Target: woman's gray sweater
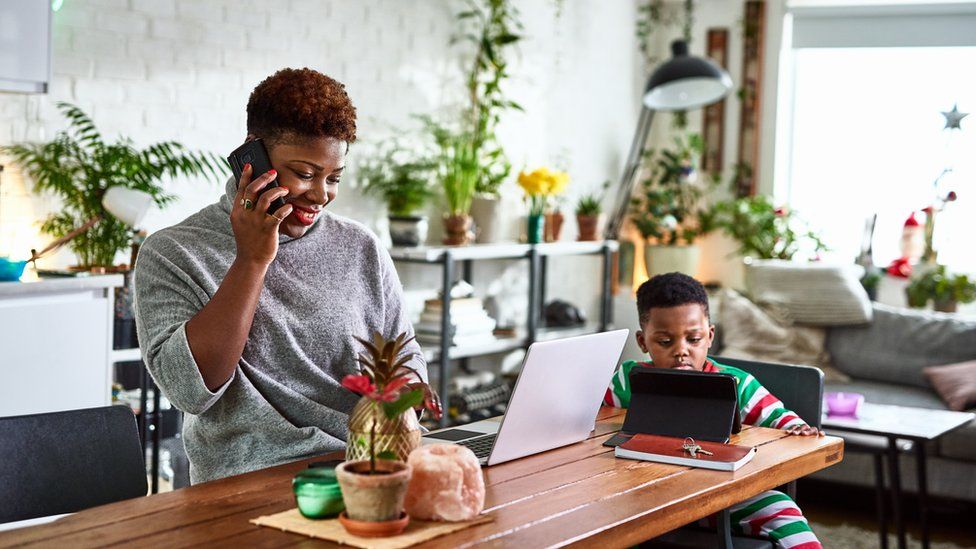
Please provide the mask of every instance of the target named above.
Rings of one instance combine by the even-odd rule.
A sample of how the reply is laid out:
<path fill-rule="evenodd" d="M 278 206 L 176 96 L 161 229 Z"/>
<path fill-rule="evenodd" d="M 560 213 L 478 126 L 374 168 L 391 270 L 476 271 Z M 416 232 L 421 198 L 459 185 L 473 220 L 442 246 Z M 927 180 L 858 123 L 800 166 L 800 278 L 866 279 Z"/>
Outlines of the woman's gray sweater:
<path fill-rule="evenodd" d="M 236 246 L 229 215 L 237 184 L 231 178 L 223 198 L 176 225 L 153 233 L 141 247 L 135 271 L 135 314 L 142 357 L 157 385 L 169 400 L 186 414 L 183 432 L 193 483 L 216 479 L 345 448 L 348 414 L 359 397 L 339 385 L 344 375 L 357 372 L 356 356 L 363 350 L 353 337 L 368 338 L 375 330 L 388 337 L 413 330 L 403 311 L 402 289 L 389 254 L 370 231 L 358 223 L 324 211 L 305 235 L 296 239 L 281 236 L 277 257 L 269 266 L 243 354 L 231 379 L 214 393 L 207 389 L 188 345 L 184 324 L 210 301 L 235 258 Z M 419 353 L 411 364 L 426 377 L 426 365 Z M 407 351 L 421 352 L 413 341 Z"/>

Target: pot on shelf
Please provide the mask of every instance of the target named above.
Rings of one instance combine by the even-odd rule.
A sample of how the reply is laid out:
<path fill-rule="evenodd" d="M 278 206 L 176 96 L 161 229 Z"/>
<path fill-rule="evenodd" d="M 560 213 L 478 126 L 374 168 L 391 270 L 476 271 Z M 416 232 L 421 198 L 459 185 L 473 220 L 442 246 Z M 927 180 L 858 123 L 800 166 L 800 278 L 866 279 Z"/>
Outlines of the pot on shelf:
<path fill-rule="evenodd" d="M 645 262 L 648 276 L 652 277 L 658 274 L 673 272 L 680 272 L 692 276 L 696 275 L 701 252 L 696 245 L 673 246 L 653 245 L 645 245 L 644 250 Z"/>
<path fill-rule="evenodd" d="M 394 216 L 392 215 L 388 217 L 389 223 L 389 232 L 393 246 L 414 247 L 422 245 L 426 242 L 429 228 L 428 219 L 424 216 Z"/>
<path fill-rule="evenodd" d="M 470 243 L 473 238 L 473 232 L 471 228 L 471 216 L 464 214 L 460 215 L 449 215 L 444 217 L 445 238 L 442 242 L 446 245 L 465 245 Z"/>

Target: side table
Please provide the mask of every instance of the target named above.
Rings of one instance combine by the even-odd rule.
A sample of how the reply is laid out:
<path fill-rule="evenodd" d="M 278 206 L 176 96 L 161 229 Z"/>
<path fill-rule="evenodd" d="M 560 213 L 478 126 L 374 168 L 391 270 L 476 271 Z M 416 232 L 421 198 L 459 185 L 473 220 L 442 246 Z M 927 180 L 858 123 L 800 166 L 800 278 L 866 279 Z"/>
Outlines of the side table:
<path fill-rule="evenodd" d="M 854 433 L 884 437 L 887 441 L 887 457 L 891 488 L 893 520 L 897 531 L 899 549 L 906 548 L 906 537 L 904 520 L 901 509 L 901 482 L 898 462 L 899 440 L 910 441 L 915 453 L 918 485 L 918 498 L 921 528 L 921 539 L 923 548 L 929 548 L 926 460 L 926 444 L 973 420 L 976 414 L 922 408 L 864 403 L 861 407 L 857 417 L 824 415 L 822 423 L 824 429 L 832 434 Z M 884 547 L 887 541 L 886 532 L 881 532 Z M 880 466 L 880 459 L 875 459 L 876 467 Z"/>

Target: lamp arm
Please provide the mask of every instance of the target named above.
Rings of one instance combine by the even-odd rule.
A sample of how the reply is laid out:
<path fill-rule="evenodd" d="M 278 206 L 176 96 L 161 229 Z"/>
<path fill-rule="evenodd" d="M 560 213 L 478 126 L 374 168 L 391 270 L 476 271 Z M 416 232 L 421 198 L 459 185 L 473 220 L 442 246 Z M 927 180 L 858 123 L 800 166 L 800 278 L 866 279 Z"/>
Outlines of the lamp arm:
<path fill-rule="evenodd" d="M 655 111 L 647 106 L 642 104 L 637 126 L 619 185 L 612 216 L 608 221 L 604 234 L 604 239 L 613 240 L 618 238 L 626 217 L 631 197 L 642 161 L 644 150 Z"/>
<path fill-rule="evenodd" d="M 29 261 L 34 262 L 50 252 L 58 248 L 89 229 L 104 218 L 101 216 L 97 216 L 87 221 L 86 223 L 54 241 L 39 252 L 31 249 L 31 257 Z"/>

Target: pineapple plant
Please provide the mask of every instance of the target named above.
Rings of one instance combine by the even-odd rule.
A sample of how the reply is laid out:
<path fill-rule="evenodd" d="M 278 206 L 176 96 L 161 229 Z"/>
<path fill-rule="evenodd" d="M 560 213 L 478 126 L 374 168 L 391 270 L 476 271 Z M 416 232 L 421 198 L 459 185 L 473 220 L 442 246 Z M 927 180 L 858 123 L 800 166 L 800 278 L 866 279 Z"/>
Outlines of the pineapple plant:
<path fill-rule="evenodd" d="M 410 452 L 420 446 L 421 430 L 415 407 L 423 407 L 439 418 L 441 411 L 438 397 L 415 369 L 408 365 L 415 353 L 405 352 L 405 348 L 414 338 L 402 333 L 392 339 L 386 339 L 379 333 L 374 333 L 371 340 L 356 338 L 366 350 L 357 359 L 361 373 L 348 375 L 341 381 L 344 387 L 362 396 L 350 414 L 346 456 L 347 461 L 369 460 L 371 472 L 376 471 L 376 459 L 405 461 Z"/>

